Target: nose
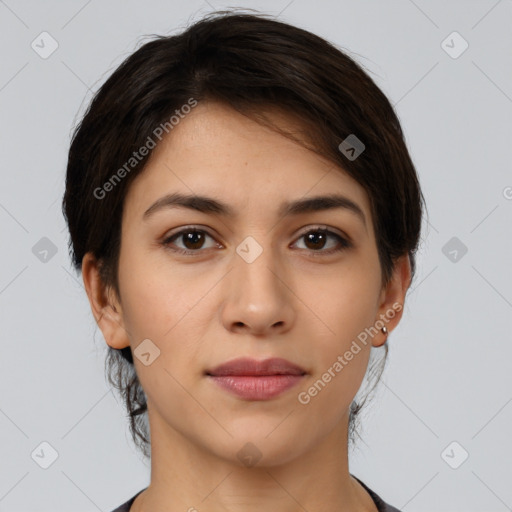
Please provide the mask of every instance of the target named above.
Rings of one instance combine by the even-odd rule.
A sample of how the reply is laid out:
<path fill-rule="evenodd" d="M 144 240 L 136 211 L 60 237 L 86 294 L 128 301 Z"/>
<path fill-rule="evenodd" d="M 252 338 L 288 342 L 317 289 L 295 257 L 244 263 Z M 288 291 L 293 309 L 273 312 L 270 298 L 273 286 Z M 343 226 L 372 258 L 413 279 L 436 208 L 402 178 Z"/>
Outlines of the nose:
<path fill-rule="evenodd" d="M 221 312 L 223 325 L 229 332 L 245 333 L 257 336 L 269 336 L 283 333 L 291 329 L 295 319 L 294 295 L 291 286 L 292 277 L 278 261 L 270 248 L 265 248 L 255 260 L 250 262 L 237 254 L 234 257 L 233 267 L 226 277 L 224 301 Z"/>

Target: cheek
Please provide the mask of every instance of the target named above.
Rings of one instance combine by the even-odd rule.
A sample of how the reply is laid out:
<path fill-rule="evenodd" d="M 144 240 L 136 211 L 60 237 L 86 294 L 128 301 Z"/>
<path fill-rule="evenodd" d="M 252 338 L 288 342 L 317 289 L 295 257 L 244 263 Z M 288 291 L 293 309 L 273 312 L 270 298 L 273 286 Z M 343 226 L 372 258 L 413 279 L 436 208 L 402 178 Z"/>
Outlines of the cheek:
<path fill-rule="evenodd" d="M 209 280 L 200 278 L 191 274 L 192 266 L 187 269 L 172 268 L 168 262 L 161 263 L 153 261 L 151 265 L 141 255 L 137 259 L 133 253 L 132 259 L 126 257 L 119 267 L 119 271 L 124 323 L 129 335 L 137 371 L 141 382 L 149 397 L 156 390 L 167 390 L 168 396 L 180 396 L 180 387 L 171 375 L 183 382 L 200 377 L 204 368 L 198 364 L 191 365 L 191 361 L 201 361 L 200 353 L 204 350 L 205 334 L 205 327 L 210 324 L 217 310 L 212 303 L 212 289 L 219 277 L 211 276 Z M 145 343 L 158 356 L 148 367 L 137 358 L 139 344 L 146 339 L 151 340 L 152 344 Z"/>
<path fill-rule="evenodd" d="M 333 400 L 348 405 L 359 387 L 366 371 L 371 348 L 371 338 L 364 338 L 365 329 L 373 325 L 378 308 L 377 304 L 380 274 L 373 272 L 372 268 L 355 265 L 350 271 L 327 280 L 318 294 L 314 307 L 321 321 L 322 329 L 317 329 L 320 324 L 315 322 L 316 327 L 311 334 L 315 341 L 315 357 L 317 361 L 313 382 L 321 380 L 317 387 L 322 389 L 320 402 Z"/>
<path fill-rule="evenodd" d="M 174 332 L 178 330 L 182 322 L 186 323 L 201 309 L 195 307 L 199 298 L 203 297 L 208 291 L 207 283 L 191 278 L 190 272 L 181 272 L 179 267 L 172 268 L 167 261 L 162 262 L 145 256 L 143 251 L 138 252 L 126 250 L 125 254 L 120 258 L 119 269 L 119 279 L 123 310 L 123 318 L 126 326 L 132 336 L 132 341 L 136 344 L 142 339 L 147 338 L 154 339 L 155 343 L 163 343 L 171 337 Z"/>
<path fill-rule="evenodd" d="M 325 285 L 320 289 L 315 290 L 315 298 L 311 308 L 323 322 L 326 326 L 323 330 L 333 339 L 338 340 L 337 347 L 339 348 L 351 340 L 375 321 L 378 308 L 379 289 L 378 284 L 381 275 L 376 275 L 369 269 L 362 269 L 358 272 L 353 269 L 340 276 L 333 276 L 325 281 Z"/>
<path fill-rule="evenodd" d="M 358 286 L 337 286 L 331 295 L 331 300 L 326 299 L 321 312 L 321 318 L 330 329 L 321 329 L 326 335 L 320 336 L 312 330 L 311 334 L 315 342 L 315 349 L 312 355 L 314 362 L 314 372 L 301 389 L 304 393 L 299 397 L 299 403 L 304 405 L 309 412 L 311 417 L 322 416 L 324 424 L 321 428 L 332 428 L 341 421 L 361 385 L 367 369 L 371 347 L 371 342 L 361 342 L 358 337 L 364 329 L 373 324 L 375 312 L 372 307 L 375 300 L 374 287 L 359 282 Z"/>
<path fill-rule="evenodd" d="M 141 256 L 132 253 L 131 258 L 126 256 L 119 263 L 119 278 L 124 324 L 129 334 L 137 374 L 145 393 L 154 405 L 162 402 L 171 416 L 179 413 L 180 403 L 186 403 L 190 398 L 178 383 L 186 380 L 182 373 L 190 370 L 190 364 L 197 356 L 202 335 L 200 331 L 202 325 L 199 316 L 205 314 L 206 301 L 198 303 L 198 299 L 207 293 L 207 284 L 191 280 L 186 276 L 170 272 L 168 266 L 164 269 L 156 264 L 150 264 Z M 139 344 L 148 339 L 153 343 L 144 345 L 151 354 L 152 362 L 147 365 L 137 358 Z"/>

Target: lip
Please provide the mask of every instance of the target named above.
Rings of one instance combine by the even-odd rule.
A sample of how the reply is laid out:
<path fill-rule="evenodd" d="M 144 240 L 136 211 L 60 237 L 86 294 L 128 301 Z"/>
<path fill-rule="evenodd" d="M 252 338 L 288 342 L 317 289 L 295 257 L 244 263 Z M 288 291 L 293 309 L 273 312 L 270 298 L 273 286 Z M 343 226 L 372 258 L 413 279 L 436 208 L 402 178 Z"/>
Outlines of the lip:
<path fill-rule="evenodd" d="M 223 389 L 245 400 L 268 400 L 278 396 L 299 383 L 307 373 L 303 368 L 282 358 L 271 358 L 261 361 L 248 358 L 239 358 L 220 365 L 213 369 L 206 372 L 208 377 Z"/>

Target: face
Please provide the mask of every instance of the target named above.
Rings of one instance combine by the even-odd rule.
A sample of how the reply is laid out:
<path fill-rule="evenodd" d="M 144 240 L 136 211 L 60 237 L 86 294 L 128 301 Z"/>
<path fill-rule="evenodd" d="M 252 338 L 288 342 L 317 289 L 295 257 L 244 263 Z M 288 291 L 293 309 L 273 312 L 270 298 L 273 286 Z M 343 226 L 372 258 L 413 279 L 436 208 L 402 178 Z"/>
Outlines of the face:
<path fill-rule="evenodd" d="M 115 322 L 100 324 L 108 344 L 118 349 L 131 344 L 137 372 L 147 398 L 152 438 L 180 439 L 204 453 L 237 462 L 250 441 L 257 449 L 260 464 L 281 464 L 317 447 L 326 439 L 346 431 L 349 407 L 366 372 L 371 345 L 381 345 L 386 339 L 379 329 L 382 324 L 390 330 L 399 321 L 396 306 L 391 320 L 377 325 L 378 334 L 369 335 L 367 330 L 403 298 L 403 283 L 381 288 L 381 273 L 367 192 L 341 169 L 289 139 L 218 103 L 201 103 L 181 121 L 154 151 L 146 168 L 133 182 L 125 199 L 118 275 L 120 300 L 110 316 Z M 243 365 L 231 370 L 235 375 L 214 369 L 240 358 L 251 358 L 256 364 L 271 358 L 282 358 L 292 364 L 255 368 L 266 375 L 255 376 L 254 367 Z M 272 120 L 292 131 L 296 127 L 291 120 L 274 112 Z M 336 202 L 309 201 L 322 196 L 339 196 Z M 176 201 L 177 195 L 196 197 L 196 201 Z"/>

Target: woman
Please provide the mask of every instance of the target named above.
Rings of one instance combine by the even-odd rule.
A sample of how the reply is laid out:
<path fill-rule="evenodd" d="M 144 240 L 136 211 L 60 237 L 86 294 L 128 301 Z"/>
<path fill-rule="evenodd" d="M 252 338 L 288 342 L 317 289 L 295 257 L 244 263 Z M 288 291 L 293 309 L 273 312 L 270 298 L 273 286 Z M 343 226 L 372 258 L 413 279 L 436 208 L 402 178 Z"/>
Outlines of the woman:
<path fill-rule="evenodd" d="M 397 511 L 348 471 L 348 444 L 356 433 L 356 417 L 364 402 L 353 399 L 367 374 L 371 374 L 370 353 L 384 351 L 390 333 L 398 324 L 414 271 L 424 198 L 397 118 L 387 98 L 358 64 L 331 44 L 307 31 L 260 16 L 222 12 L 210 15 L 177 36 L 155 38 L 126 59 L 99 90 L 74 135 L 69 154 L 63 207 L 70 231 L 70 248 L 75 267 L 81 271 L 92 311 L 108 345 L 108 378 L 125 399 L 134 440 L 151 460 L 151 484 L 115 510 L 132 512 L 297 510 Z"/>

